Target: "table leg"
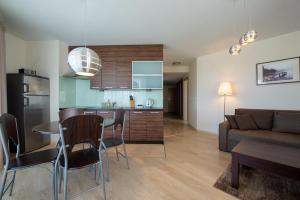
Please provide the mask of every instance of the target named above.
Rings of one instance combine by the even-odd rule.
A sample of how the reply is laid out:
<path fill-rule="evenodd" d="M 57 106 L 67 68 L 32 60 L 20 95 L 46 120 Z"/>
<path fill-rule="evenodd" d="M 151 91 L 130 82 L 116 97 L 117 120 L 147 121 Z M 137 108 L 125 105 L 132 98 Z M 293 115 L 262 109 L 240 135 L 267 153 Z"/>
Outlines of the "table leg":
<path fill-rule="evenodd" d="M 238 189 L 239 185 L 239 162 L 238 155 L 234 153 L 232 153 L 232 172 L 231 183 L 232 187 Z"/>

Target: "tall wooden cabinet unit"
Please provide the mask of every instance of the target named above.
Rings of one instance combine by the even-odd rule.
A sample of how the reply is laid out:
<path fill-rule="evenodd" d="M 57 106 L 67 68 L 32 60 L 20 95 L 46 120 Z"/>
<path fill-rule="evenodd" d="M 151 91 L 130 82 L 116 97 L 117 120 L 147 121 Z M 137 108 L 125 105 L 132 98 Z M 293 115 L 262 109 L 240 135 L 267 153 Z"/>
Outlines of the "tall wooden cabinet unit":
<path fill-rule="evenodd" d="M 98 53 L 102 61 L 102 68 L 101 72 L 98 72 L 95 76 L 91 78 L 91 89 L 132 89 L 132 61 L 163 61 L 163 45 L 158 45 L 119 45 L 97 46 L 87 46 L 91 49 Z M 70 51 L 78 46 L 70 46 L 68 51 Z"/>

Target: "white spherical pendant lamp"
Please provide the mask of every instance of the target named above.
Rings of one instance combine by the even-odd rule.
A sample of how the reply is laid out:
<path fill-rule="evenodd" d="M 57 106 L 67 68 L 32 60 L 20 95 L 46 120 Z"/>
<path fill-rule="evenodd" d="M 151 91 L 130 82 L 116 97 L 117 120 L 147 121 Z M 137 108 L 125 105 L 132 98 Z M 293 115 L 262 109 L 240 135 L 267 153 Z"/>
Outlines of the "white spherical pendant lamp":
<path fill-rule="evenodd" d="M 68 58 L 68 62 L 70 66 L 77 75 L 86 76 L 93 76 L 102 68 L 101 61 L 101 60 L 96 52 L 91 49 L 84 47 L 78 47 L 69 52 Z"/>

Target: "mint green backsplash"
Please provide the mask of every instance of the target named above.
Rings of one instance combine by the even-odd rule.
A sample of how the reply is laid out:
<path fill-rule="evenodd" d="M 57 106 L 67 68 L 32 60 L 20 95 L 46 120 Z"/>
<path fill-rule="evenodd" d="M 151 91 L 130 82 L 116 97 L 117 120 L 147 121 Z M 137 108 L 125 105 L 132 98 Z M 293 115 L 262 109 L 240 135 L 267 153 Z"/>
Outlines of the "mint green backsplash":
<path fill-rule="evenodd" d="M 90 81 L 88 80 L 84 80 L 76 79 L 76 106 L 83 107 L 87 107 L 85 106 L 91 107 L 100 106 L 103 98 L 103 92 L 99 92 L 98 90 L 94 90 L 90 89 Z"/>
<path fill-rule="evenodd" d="M 60 107 L 72 107 L 76 106 L 76 80 L 71 78 L 68 78 L 60 77 L 59 82 L 59 103 Z"/>
<path fill-rule="evenodd" d="M 148 98 L 152 98 L 154 101 L 154 107 L 163 107 L 163 90 L 154 90 L 150 91 L 142 90 L 108 90 L 102 91 L 94 90 L 90 89 L 90 80 L 84 80 L 62 77 L 60 77 L 60 107 L 75 107 L 73 106 L 80 107 L 97 107 L 102 106 L 102 103 L 109 101 L 113 102 L 117 102 L 117 106 L 124 107 L 130 107 L 129 99 L 129 95 L 133 95 L 135 99 L 136 105 L 140 104 L 145 105 Z"/>

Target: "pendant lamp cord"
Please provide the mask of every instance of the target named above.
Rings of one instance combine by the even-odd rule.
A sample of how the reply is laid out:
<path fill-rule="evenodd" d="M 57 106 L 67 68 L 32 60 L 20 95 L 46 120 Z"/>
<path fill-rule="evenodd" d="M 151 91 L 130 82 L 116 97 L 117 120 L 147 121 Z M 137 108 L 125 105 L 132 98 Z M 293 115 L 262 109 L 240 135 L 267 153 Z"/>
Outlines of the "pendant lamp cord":
<path fill-rule="evenodd" d="M 86 35 L 87 25 L 87 0 L 83 0 L 84 4 L 83 15 L 83 27 L 82 25 L 83 29 L 83 35 L 84 45 L 86 49 L 87 43 Z"/>

